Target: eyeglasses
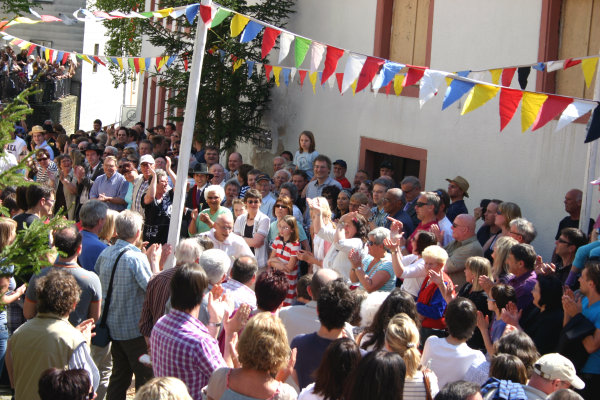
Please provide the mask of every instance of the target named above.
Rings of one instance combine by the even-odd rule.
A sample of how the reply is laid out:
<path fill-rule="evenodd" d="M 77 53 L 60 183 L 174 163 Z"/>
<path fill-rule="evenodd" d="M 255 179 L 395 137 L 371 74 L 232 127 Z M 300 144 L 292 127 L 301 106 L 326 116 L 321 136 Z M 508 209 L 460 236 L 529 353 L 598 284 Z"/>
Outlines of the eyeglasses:
<path fill-rule="evenodd" d="M 46 160 L 48 160 L 48 157 L 44 157 L 42 158 L 37 158 L 37 161 L 40 162 Z"/>
<path fill-rule="evenodd" d="M 415 202 L 415 207 L 421 207 L 429 205 L 427 202 L 417 202 L 416 204 Z"/>
<path fill-rule="evenodd" d="M 564 240 L 560 238 L 556 240 L 558 241 L 557 242 L 568 245 L 572 245 L 572 243 Z"/>
<path fill-rule="evenodd" d="M 283 226 L 279 226 L 278 229 L 281 231 L 285 230 L 289 230 L 291 229 L 290 227 L 286 225 L 285 226 L 281 225 Z"/>
<path fill-rule="evenodd" d="M 370 240 L 366 242 L 367 246 L 370 246 L 379 245 L 373 241 Z"/>
<path fill-rule="evenodd" d="M 276 203 L 275 208 L 282 209 L 287 209 L 287 206 L 281 204 L 277 204 Z"/>
<path fill-rule="evenodd" d="M 509 231 L 509 234 L 514 235 L 523 236 L 523 235 L 517 232 Z"/>
<path fill-rule="evenodd" d="M 248 199 L 247 204 L 260 204 L 260 201 L 258 200 L 249 200 Z"/>
<path fill-rule="evenodd" d="M 217 196 L 207 196 L 207 199 L 210 200 L 217 200 L 220 198 Z"/>

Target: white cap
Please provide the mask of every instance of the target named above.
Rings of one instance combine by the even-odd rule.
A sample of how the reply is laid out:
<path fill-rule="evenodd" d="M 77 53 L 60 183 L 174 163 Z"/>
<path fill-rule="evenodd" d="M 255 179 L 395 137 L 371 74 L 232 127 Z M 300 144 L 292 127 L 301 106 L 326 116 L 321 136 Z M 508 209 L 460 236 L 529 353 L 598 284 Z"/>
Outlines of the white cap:
<path fill-rule="evenodd" d="M 576 371 L 574 365 L 570 360 L 558 353 L 551 353 L 543 356 L 533 365 L 534 372 L 543 378 L 550 380 L 558 379 L 569 383 L 576 389 L 582 389 L 585 387 L 585 383 L 576 375 Z"/>
<path fill-rule="evenodd" d="M 140 160 L 140 164 L 144 163 L 148 163 L 153 164 L 155 163 L 155 161 L 152 155 L 148 154 L 144 154 L 146 155 L 141 156 Z"/>

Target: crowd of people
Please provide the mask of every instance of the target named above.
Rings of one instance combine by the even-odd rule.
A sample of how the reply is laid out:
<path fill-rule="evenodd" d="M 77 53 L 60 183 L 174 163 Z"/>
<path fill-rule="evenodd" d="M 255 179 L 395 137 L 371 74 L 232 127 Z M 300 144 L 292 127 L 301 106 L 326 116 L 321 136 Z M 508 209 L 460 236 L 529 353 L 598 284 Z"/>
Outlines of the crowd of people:
<path fill-rule="evenodd" d="M 492 194 L 470 213 L 465 204 L 470 182 L 462 176 L 448 178 L 448 188 L 425 188 L 417 177 L 406 176 L 396 183 L 392 164 L 385 160 L 377 171 L 357 170 L 351 182 L 346 176 L 348 163 L 317 153 L 314 133 L 305 130 L 299 136 L 297 152 L 283 151 L 266 172 L 246 163 L 237 151 L 223 156 L 218 148 L 195 141 L 187 178 L 175 175 L 181 137 L 173 123 L 148 129 L 142 125 L 105 129 L 98 119 L 92 131 L 69 135 L 51 121 L 31 128 L 15 127 L 14 141 L 5 147 L 4 165 L 13 165 L 30 151 L 35 154 L 24 174 L 39 185 L 3 189 L 0 199 L 13 218 L 0 218 L 0 246 L 7 246 L 24 227 L 62 211 L 75 224 L 54 232 L 48 243 L 58 253 L 38 275 L 14 277 L 10 267 L 0 271 L 7 310 L 0 314 L 0 347 L 17 399 L 66 398 L 124 399 L 135 375 L 136 398 L 201 399 L 484 399 L 592 399 L 600 389 L 600 247 L 593 219 L 588 232 L 579 230 L 582 194 L 577 188 L 565 194 L 565 216 L 558 224 L 553 259 L 544 261 L 535 251 L 536 229 L 506 193 Z M 188 182 L 179 244 L 174 250 L 167 242 L 177 178 Z M 177 263 L 170 269 L 166 262 L 173 255 Z"/>

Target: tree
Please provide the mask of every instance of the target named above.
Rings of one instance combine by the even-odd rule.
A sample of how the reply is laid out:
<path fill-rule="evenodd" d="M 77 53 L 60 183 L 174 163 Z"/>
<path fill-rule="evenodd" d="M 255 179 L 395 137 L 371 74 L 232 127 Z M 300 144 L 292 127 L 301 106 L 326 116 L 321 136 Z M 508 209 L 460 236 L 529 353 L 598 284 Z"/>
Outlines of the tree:
<path fill-rule="evenodd" d="M 238 140 L 261 139 L 267 133 L 259 124 L 268 105 L 272 83 L 254 73 L 248 80 L 246 68 L 240 68 L 233 72 L 232 60 L 238 59 L 268 62 L 261 59 L 262 32 L 251 43 L 239 43 L 239 38 L 230 38 L 228 17 L 222 24 L 208 31 L 199 99 L 194 132 L 195 138 L 205 143 L 213 144 L 222 149 L 232 149 Z M 174 19 L 167 17 L 166 21 L 149 19 L 117 19 L 104 22 L 111 37 L 106 48 L 106 54 L 139 56 L 142 34 L 154 46 L 164 49 L 164 55 L 178 55 L 177 59 L 170 68 L 163 68 L 159 74 L 159 85 L 174 90 L 175 94 L 168 102 L 170 120 L 175 121 L 183 119 L 174 113 L 175 108 L 184 109 L 186 100 L 189 71 L 185 71 L 186 60 L 191 63 L 196 24 L 190 24 L 185 17 Z M 293 0 L 263 0 L 250 5 L 244 0 L 225 0 L 220 2 L 223 6 L 279 27 L 285 27 L 288 16 L 292 11 Z M 135 9 L 136 3 L 131 0 L 98 0 L 95 6 L 107 12 L 118 8 L 125 12 Z M 170 0 L 161 3 L 160 8 L 188 5 L 190 1 Z M 115 72 L 116 83 L 132 77 L 125 72 Z M 176 28 L 170 29 L 172 23 Z"/>
<path fill-rule="evenodd" d="M 3 17 L 7 15 L 14 15 L 19 16 L 29 12 L 29 8 L 33 6 L 38 6 L 39 8 L 40 4 L 31 0 L 2 0 L 0 3 L 0 17 Z"/>

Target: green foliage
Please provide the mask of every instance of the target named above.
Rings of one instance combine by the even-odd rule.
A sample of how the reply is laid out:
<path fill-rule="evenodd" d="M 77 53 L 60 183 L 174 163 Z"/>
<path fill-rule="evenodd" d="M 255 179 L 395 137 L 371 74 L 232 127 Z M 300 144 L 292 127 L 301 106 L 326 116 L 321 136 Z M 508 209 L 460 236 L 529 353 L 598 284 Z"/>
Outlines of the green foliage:
<path fill-rule="evenodd" d="M 4 19 L 5 16 L 9 15 L 13 15 L 20 16 L 29 12 L 29 8 L 33 6 L 39 7 L 40 4 L 31 0 L 2 0 L 0 3 L 0 19 Z"/>
<path fill-rule="evenodd" d="M 224 22 L 208 31 L 194 133 L 195 137 L 203 142 L 213 144 L 222 149 L 232 149 L 238 140 L 245 141 L 262 138 L 268 132 L 259 125 L 269 101 L 271 83 L 255 74 L 248 80 L 246 65 L 233 72 L 231 56 L 245 60 L 261 61 L 261 55 L 262 33 L 249 43 L 239 43 L 239 38 L 230 38 L 230 16 Z M 170 90 L 174 95 L 168 101 L 170 120 L 175 121 L 183 119 L 173 110 L 185 108 L 190 71 L 184 69 L 185 59 L 191 65 L 197 19 L 191 25 L 184 16 L 175 20 L 169 17 L 163 20 L 145 19 L 125 20 L 114 20 L 105 22 L 111 38 L 106 50 L 107 54 L 117 51 L 126 54 L 139 56 L 137 44 L 143 35 L 152 45 L 161 49 L 163 55 L 178 55 L 177 60 L 168 68 L 163 68 L 159 74 L 158 84 Z M 294 0 L 263 0 L 250 5 L 246 0 L 221 0 L 219 4 L 279 27 L 284 27 L 294 4 Z M 159 8 L 176 7 L 190 4 L 190 0 L 168 0 L 161 2 Z M 96 5 L 105 11 L 114 10 L 119 0 L 99 0 Z M 115 77 L 120 81 L 126 76 L 119 72 Z M 131 4 L 122 7 L 133 7 L 131 0 L 125 0 Z"/>

